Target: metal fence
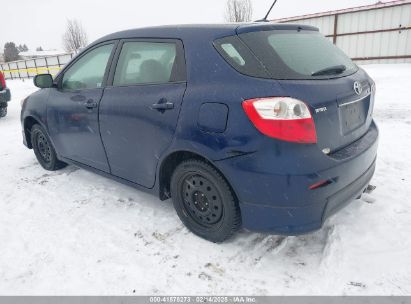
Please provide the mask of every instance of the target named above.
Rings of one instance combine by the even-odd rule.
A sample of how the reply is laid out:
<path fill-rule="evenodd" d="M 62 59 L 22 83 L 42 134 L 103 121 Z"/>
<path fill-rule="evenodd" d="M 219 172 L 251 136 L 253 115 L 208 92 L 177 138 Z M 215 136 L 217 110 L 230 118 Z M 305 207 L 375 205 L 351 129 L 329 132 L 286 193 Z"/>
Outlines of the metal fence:
<path fill-rule="evenodd" d="M 381 63 L 411 63 L 411 0 L 399 0 L 388 2 L 378 2 L 377 4 L 341 10 L 273 20 L 276 22 L 287 23 L 295 23 L 311 25 L 319 28 L 321 32 L 353 59 L 357 64 Z"/>
<path fill-rule="evenodd" d="M 29 78 L 33 77 L 38 74 L 42 74 L 49 73 L 53 75 L 57 74 L 60 70 L 66 64 L 73 58 L 74 54 L 62 54 L 60 55 L 50 56 L 38 58 L 34 58 L 16 61 L 5 63 L 0 64 L 0 70 L 4 75 L 6 79 L 16 79 Z"/>

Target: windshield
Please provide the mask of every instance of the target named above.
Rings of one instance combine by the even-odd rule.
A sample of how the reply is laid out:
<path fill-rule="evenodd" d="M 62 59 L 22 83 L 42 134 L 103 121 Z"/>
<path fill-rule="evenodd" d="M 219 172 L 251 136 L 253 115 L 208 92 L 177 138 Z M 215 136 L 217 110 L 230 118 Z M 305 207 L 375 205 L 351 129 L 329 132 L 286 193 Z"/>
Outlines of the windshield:
<path fill-rule="evenodd" d="M 252 32 L 239 35 L 240 39 L 246 44 L 262 63 L 273 79 L 326 79 L 350 75 L 356 72 L 358 68 L 349 57 L 327 39 L 317 32 L 309 31 L 268 31 Z"/>

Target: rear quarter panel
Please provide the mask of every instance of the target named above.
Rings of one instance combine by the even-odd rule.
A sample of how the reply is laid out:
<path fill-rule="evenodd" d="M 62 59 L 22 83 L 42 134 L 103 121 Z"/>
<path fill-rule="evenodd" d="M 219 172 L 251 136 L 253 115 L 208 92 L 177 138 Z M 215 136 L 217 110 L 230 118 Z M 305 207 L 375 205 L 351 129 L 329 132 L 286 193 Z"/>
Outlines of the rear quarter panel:
<path fill-rule="evenodd" d="M 186 57 L 188 83 L 181 111 L 174 141 L 170 147 L 168 153 L 179 150 L 185 150 L 201 154 L 212 161 L 231 157 L 233 151 L 237 150 L 247 152 L 255 151 L 259 144 L 259 133 L 250 122 L 242 108 L 242 101 L 249 98 L 257 97 L 272 96 L 274 92 L 280 92 L 281 88 L 276 81 L 259 79 L 240 74 L 227 64 L 215 49 L 212 42 L 219 37 L 210 37 L 210 40 L 204 39 L 191 39 L 184 41 L 184 45 Z M 228 117 L 225 132 L 210 132 L 200 128 L 198 123 L 200 110 L 204 103 L 214 103 L 225 104 L 228 108 Z"/>

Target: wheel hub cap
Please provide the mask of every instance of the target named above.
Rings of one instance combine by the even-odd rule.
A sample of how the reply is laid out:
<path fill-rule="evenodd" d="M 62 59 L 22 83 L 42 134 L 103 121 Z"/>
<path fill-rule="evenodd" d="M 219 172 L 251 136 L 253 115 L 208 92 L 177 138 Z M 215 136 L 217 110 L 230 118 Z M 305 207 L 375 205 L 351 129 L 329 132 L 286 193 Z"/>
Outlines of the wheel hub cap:
<path fill-rule="evenodd" d="M 215 186 L 208 180 L 202 176 L 196 174 L 187 176 L 183 181 L 182 194 L 184 201 L 185 209 L 194 221 L 204 226 L 210 226 L 220 221 L 223 213 L 223 205 L 219 194 Z"/>
<path fill-rule="evenodd" d="M 204 212 L 208 211 L 209 207 L 208 199 L 207 198 L 203 192 L 199 191 L 195 191 L 193 194 L 192 200 L 194 201 L 194 204 L 198 211 L 203 212 Z"/>

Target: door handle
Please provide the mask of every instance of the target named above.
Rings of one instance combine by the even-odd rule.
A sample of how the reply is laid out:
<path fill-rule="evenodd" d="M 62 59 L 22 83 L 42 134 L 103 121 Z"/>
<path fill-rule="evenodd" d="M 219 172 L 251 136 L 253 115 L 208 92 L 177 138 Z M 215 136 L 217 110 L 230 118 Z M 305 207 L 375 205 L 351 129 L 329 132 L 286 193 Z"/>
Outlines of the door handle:
<path fill-rule="evenodd" d="M 170 102 L 169 102 L 165 99 L 160 99 L 160 101 L 158 103 L 152 104 L 151 108 L 157 110 L 164 112 L 165 110 L 169 110 L 174 108 L 174 103 Z"/>
<path fill-rule="evenodd" d="M 160 103 L 162 104 L 157 103 L 152 105 L 152 108 L 158 110 L 167 110 L 172 109 L 174 108 L 174 104 L 170 102 L 165 102 L 167 103 Z"/>
<path fill-rule="evenodd" d="M 85 104 L 84 102 L 84 106 L 89 109 L 96 108 L 98 105 L 99 104 L 91 99 L 89 99 Z"/>

